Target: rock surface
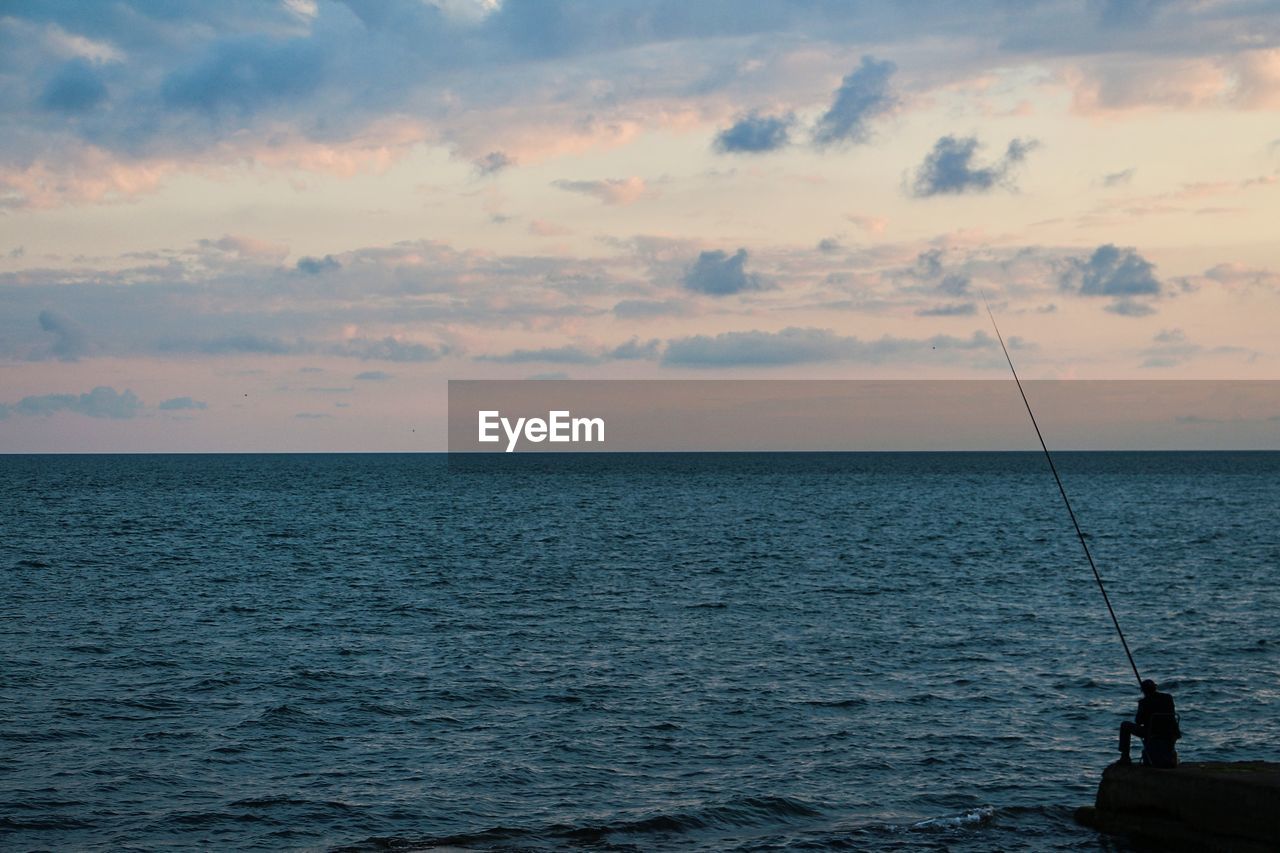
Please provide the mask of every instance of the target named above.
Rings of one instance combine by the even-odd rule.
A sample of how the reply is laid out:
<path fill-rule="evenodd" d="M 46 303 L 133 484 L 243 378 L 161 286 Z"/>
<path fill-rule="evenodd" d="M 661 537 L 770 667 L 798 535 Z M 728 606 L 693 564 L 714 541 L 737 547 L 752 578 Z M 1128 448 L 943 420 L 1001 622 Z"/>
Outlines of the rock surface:
<path fill-rule="evenodd" d="M 1171 770 L 1113 765 L 1104 771 L 1094 806 L 1082 808 L 1076 811 L 1076 821 L 1105 832 L 1129 834 L 1161 842 L 1185 850 L 1209 849 L 1242 853 L 1280 850 L 1280 764 L 1265 762 L 1240 762 L 1232 763 L 1188 763 Z"/>

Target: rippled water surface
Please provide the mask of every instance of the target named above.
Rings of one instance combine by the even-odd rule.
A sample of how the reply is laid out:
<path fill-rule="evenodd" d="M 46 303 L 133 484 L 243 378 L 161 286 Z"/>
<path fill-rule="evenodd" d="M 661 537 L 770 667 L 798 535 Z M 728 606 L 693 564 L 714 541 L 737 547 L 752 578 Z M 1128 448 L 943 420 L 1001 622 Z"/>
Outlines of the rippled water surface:
<path fill-rule="evenodd" d="M 1114 758 L 1115 726 L 1134 709 L 1137 688 L 1042 457 L 1017 454 L 684 455 L 490 458 L 450 466 L 443 456 L 0 456 L 0 657 L 0 848 L 102 850 L 210 847 L 248 849 L 806 849 L 1099 850 L 1117 846 L 1071 823 L 1071 809 L 1091 801 L 1101 768 Z M 1062 453 L 1058 462 L 1141 669 L 1173 692 L 1183 717 L 1183 759 L 1280 759 L 1280 453 Z"/>

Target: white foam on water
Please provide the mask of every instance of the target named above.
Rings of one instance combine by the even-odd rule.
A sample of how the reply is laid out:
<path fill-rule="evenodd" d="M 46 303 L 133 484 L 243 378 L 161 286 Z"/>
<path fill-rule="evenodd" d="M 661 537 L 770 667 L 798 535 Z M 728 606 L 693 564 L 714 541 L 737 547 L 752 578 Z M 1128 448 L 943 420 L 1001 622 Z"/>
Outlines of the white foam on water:
<path fill-rule="evenodd" d="M 917 822 L 911 825 L 911 829 L 941 829 L 956 828 L 985 822 L 991 819 L 996 809 L 992 806 L 983 806 L 958 815 L 932 818 Z"/>

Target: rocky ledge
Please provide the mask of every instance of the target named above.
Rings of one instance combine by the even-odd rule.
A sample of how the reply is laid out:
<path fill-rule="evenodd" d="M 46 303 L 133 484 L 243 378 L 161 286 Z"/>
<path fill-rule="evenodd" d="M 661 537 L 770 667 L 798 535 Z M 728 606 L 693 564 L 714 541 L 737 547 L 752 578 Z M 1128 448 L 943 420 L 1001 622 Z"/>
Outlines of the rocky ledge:
<path fill-rule="evenodd" d="M 1163 843 L 1168 849 L 1223 851 L 1227 853 L 1272 853 L 1280 849 L 1280 764 L 1267 762 L 1237 762 L 1233 763 L 1186 763 L 1173 770 L 1113 765 L 1104 771 L 1094 806 L 1079 808 L 1075 815 L 1077 822 L 1104 832 L 1125 834 Z"/>

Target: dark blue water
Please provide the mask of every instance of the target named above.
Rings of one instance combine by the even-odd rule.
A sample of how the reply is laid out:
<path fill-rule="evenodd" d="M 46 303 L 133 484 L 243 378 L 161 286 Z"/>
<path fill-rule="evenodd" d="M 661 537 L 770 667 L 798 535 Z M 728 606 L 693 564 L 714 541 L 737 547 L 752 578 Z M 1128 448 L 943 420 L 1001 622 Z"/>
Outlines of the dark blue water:
<path fill-rule="evenodd" d="M 442 456 L 101 456 L 0 458 L 0 570 L 0 849 L 596 849 L 611 850 L 1116 849 L 1070 821 L 1071 809 L 1091 801 L 1101 768 L 1114 759 L 1115 728 L 1135 705 L 1137 689 L 1043 459 L 1032 453 L 493 458 L 451 467 Z M 1060 466 L 1143 673 L 1163 682 L 1182 710 L 1184 759 L 1280 759 L 1280 453 L 1061 454 Z"/>

